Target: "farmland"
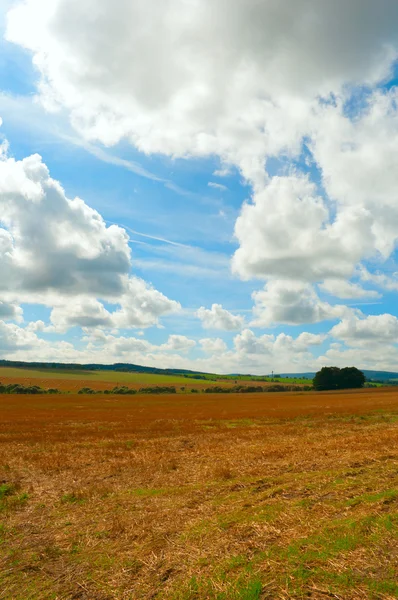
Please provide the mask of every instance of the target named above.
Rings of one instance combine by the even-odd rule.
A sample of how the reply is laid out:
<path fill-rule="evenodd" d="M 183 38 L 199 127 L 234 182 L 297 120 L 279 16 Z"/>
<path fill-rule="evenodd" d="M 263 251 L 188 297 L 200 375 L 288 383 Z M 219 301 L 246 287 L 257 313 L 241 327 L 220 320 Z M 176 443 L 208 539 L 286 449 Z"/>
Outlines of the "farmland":
<path fill-rule="evenodd" d="M 147 373 L 136 373 L 112 371 L 83 371 L 59 369 L 27 369 L 4 367 L 0 367 L 0 381 L 6 384 L 11 383 L 21 383 L 25 385 L 32 385 L 36 384 L 42 387 L 55 387 L 64 391 L 76 391 L 85 386 L 98 390 L 112 389 L 117 384 L 138 388 L 144 385 L 175 385 L 195 387 L 208 387 L 213 382 L 186 378 L 178 375 L 163 375 Z"/>
<path fill-rule="evenodd" d="M 5 600 L 72 599 L 257 600 L 337 598 L 343 600 L 398 598 L 398 472 L 398 391 L 391 387 L 334 393 L 212 394 L 118 397 L 109 395 L 83 396 L 71 393 L 58 396 L 0 396 L 0 598 Z"/>
<path fill-rule="evenodd" d="M 170 375 L 103 370 L 90 371 L 86 370 L 44 369 L 35 369 L 4 367 L 0 367 L 0 382 L 6 385 L 14 383 L 18 383 L 25 386 L 38 385 L 43 388 L 56 388 L 62 391 L 76 392 L 83 387 L 88 387 L 96 391 L 110 390 L 116 385 L 125 385 L 135 390 L 146 385 L 159 386 L 176 385 L 180 391 L 186 388 L 199 390 L 213 386 L 220 385 L 229 388 L 234 386 L 236 382 L 242 385 L 256 385 L 260 384 L 265 387 L 273 385 L 273 380 L 249 377 L 213 376 L 213 379 L 205 378 L 197 379 L 191 376 L 187 377 L 180 375 Z M 293 384 L 296 380 L 286 379 L 277 381 Z M 297 380 L 298 384 L 310 384 L 310 380 Z"/>

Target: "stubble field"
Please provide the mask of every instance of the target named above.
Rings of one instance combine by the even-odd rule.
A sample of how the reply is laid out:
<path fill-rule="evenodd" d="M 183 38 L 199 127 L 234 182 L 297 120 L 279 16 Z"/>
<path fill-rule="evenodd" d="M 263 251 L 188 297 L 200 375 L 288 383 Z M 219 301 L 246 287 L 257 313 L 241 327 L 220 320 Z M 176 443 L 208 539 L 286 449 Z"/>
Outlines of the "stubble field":
<path fill-rule="evenodd" d="M 75 599 L 94 600 L 129 599 L 204 600 L 314 599 L 337 598 L 343 600 L 398 598 L 398 393 L 393 387 L 345 393 L 205 394 L 158 396 L 85 396 L 70 394 L 55 397 L 0 395 L 0 598 L 7 600 Z"/>

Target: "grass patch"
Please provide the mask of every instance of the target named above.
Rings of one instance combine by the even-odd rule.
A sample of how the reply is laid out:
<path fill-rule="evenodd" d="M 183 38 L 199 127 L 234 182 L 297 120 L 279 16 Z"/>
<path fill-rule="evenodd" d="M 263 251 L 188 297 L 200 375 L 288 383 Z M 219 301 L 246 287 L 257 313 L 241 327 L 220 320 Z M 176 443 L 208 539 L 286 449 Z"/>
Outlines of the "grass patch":
<path fill-rule="evenodd" d="M 71 492 L 73 493 L 69 493 L 62 495 L 61 499 L 61 503 L 64 504 L 79 504 L 79 505 L 83 504 L 87 501 L 86 500 L 82 494 L 78 492 Z"/>
<path fill-rule="evenodd" d="M 133 496 L 147 498 L 147 497 L 151 497 L 163 495 L 167 493 L 167 490 L 161 489 L 140 488 L 136 488 L 136 489 L 129 490 L 129 494 Z"/>
<path fill-rule="evenodd" d="M 245 578 L 240 578 L 235 581 L 225 582 L 220 582 L 209 579 L 193 577 L 188 584 L 185 590 L 178 592 L 172 596 L 172 600 L 195 600 L 198 598 L 206 598 L 210 600 L 260 600 L 263 587 L 261 580 L 256 577 L 247 581 Z M 220 588 L 224 587 L 226 590 L 220 590 Z"/>
<path fill-rule="evenodd" d="M 382 502 L 388 504 L 392 502 L 398 498 L 398 490 L 392 489 L 373 494 L 368 493 L 358 496 L 347 501 L 346 504 L 348 506 L 355 506 L 359 504 L 366 503 L 373 503 Z"/>

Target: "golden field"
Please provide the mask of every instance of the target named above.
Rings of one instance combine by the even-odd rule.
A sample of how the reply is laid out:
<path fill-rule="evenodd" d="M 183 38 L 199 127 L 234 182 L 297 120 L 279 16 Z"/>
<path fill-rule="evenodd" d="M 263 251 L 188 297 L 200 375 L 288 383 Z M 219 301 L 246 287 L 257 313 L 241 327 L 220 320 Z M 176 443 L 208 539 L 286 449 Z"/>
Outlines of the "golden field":
<path fill-rule="evenodd" d="M 0 396 L 0 598 L 7 600 L 76 599 L 252 600 L 267 599 L 390 599 L 398 597 L 398 392 L 392 387 L 341 393 L 197 394 L 118 396 L 64 394 L 59 396 Z"/>

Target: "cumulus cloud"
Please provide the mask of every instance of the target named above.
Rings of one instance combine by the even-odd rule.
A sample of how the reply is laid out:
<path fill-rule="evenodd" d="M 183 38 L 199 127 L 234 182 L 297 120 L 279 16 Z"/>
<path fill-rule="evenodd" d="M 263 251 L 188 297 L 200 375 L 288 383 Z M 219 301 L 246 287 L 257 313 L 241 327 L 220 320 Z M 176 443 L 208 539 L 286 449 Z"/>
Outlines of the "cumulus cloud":
<path fill-rule="evenodd" d="M 396 371 L 398 362 L 398 349 L 396 345 L 385 343 L 377 346 L 377 353 L 372 347 L 366 346 L 361 346 L 351 347 L 347 349 L 334 345 L 323 355 L 317 358 L 313 366 L 315 370 L 324 366 L 334 366 L 345 367 L 348 365 L 355 365 L 362 369 Z"/>
<path fill-rule="evenodd" d="M 223 353 L 227 350 L 227 346 L 225 342 L 220 338 L 202 338 L 199 342 L 203 351 L 207 354 L 211 355 Z"/>
<path fill-rule="evenodd" d="M 311 282 L 323 282 L 325 290 L 343 298 L 376 297 L 374 292 L 361 290 L 360 286 L 346 282 L 355 274 L 362 260 L 373 258 L 382 263 L 392 255 L 398 240 L 398 213 L 396 194 L 398 180 L 393 158 L 398 150 L 398 90 L 394 88 L 388 91 L 376 91 L 369 94 L 353 119 L 347 115 L 347 107 L 342 99 L 319 107 L 314 111 L 311 129 L 308 133 L 308 146 L 321 175 L 324 192 L 320 197 L 317 186 L 305 175 L 298 173 L 272 178 L 261 190 L 255 190 L 252 200 L 244 205 L 234 231 L 240 245 L 233 258 L 233 270 L 245 279 L 277 277 L 298 279 Z M 383 286 L 383 279 L 362 276 L 363 280 Z M 394 280 L 386 285 L 394 289 Z"/>
<path fill-rule="evenodd" d="M 379 315 L 371 315 L 361 319 L 357 318 L 345 319 L 331 329 L 330 335 L 345 342 L 349 345 L 353 346 L 360 345 L 369 345 L 369 343 L 398 343 L 398 319 L 394 316 L 390 314 L 383 314 Z"/>
<path fill-rule="evenodd" d="M 254 317 L 253 325 L 265 327 L 275 324 L 286 324 L 295 325 L 320 322 L 325 320 L 336 319 L 351 314 L 351 310 L 344 305 L 334 305 L 321 301 L 314 288 L 310 284 L 289 280 L 275 280 L 267 282 L 263 290 L 252 293 L 255 304 L 253 309 Z"/>
<path fill-rule="evenodd" d="M 13 352 L 16 350 L 30 350 L 35 344 L 36 340 L 36 336 L 30 332 L 25 330 L 17 325 L 0 321 L 0 352 L 3 356 L 9 352 Z"/>
<path fill-rule="evenodd" d="M 389 275 L 379 272 L 371 273 L 362 266 L 359 270 L 359 274 L 362 281 L 371 283 L 382 289 L 390 291 L 398 291 L 398 272 L 395 272 Z"/>
<path fill-rule="evenodd" d="M 251 330 L 245 330 L 235 337 L 233 348 L 229 349 L 221 338 L 206 338 L 199 341 L 201 348 L 207 356 L 195 358 L 188 357 L 188 352 L 195 347 L 195 341 L 183 336 L 171 335 L 164 344 L 155 345 L 146 340 L 109 333 L 101 329 L 90 329 L 78 350 L 71 343 L 42 340 L 38 335 L 43 329 L 39 326 L 34 332 L 32 328 L 23 328 L 15 324 L 7 324 L 0 320 L 0 357 L 5 357 L 12 360 L 53 361 L 108 364 L 114 362 L 126 362 L 164 368 L 181 368 L 223 373 L 246 372 L 265 374 L 273 369 L 298 371 L 310 369 L 315 359 L 309 349 L 320 344 L 324 337 L 304 332 L 295 338 L 282 334 L 275 336 L 256 336 Z"/>
<path fill-rule="evenodd" d="M 23 317 L 23 312 L 22 308 L 17 305 L 13 303 L 3 302 L 0 299 L 0 319 L 5 320 L 10 320 L 21 321 Z"/>
<path fill-rule="evenodd" d="M 2 267 L 0 291 L 4 297 L 12 300 L 0 303 L 0 317 L 20 319 L 22 312 L 15 304 L 16 297 L 20 302 L 38 302 L 54 307 L 51 316 L 52 325 L 62 332 L 72 326 L 89 327 L 146 327 L 156 324 L 162 315 L 179 310 L 180 306 L 177 302 L 170 300 L 142 280 L 130 275 L 132 263 L 127 234 L 123 229 L 115 225 L 107 226 L 99 213 L 91 208 L 81 198 L 69 199 L 59 183 L 50 177 L 49 171 L 38 154 L 18 161 L 3 154 L 0 158 L 0 259 Z M 98 298 L 120 306 L 112 313 L 108 312 Z"/>
<path fill-rule="evenodd" d="M 350 238 L 339 234 L 340 224 L 337 220 L 332 226 L 329 222 L 330 214 L 325 202 L 317 193 L 316 186 L 306 176 L 297 174 L 283 177 L 274 177 L 264 190 L 254 195 L 253 202 L 244 205 L 235 225 L 235 233 L 240 245 L 233 258 L 233 270 L 246 279 L 253 277 L 267 278 L 273 276 L 314 281 L 327 277 L 343 277 L 350 276 L 354 265 L 361 257 L 360 251 L 352 259 L 352 253 L 347 251 L 352 244 Z"/>
<path fill-rule="evenodd" d="M 141 151 L 181 157 L 218 155 L 221 166 L 216 175 L 226 175 L 233 164 L 252 186 L 253 194 L 242 208 L 234 230 L 239 246 L 232 259 L 232 270 L 243 279 L 257 278 L 267 281 L 264 289 L 254 294 L 254 325 L 317 323 L 330 318 L 363 323 L 360 313 L 321 301 L 314 286 L 339 298 L 374 298 L 378 293 L 351 282 L 361 262 L 375 258 L 380 265 L 392 255 L 398 242 L 398 177 L 395 161 L 398 149 L 398 90 L 374 89 L 390 75 L 398 55 L 397 0 L 334 0 L 290 0 L 283 2 L 248 0 L 191 0 L 101 2 L 101 9 L 91 0 L 17 0 L 8 13 L 7 39 L 30 51 L 39 76 L 38 97 L 48 110 L 63 110 L 80 136 L 112 146 L 125 138 Z M 37 155 L 18 162 L 8 157 L 2 145 L 0 167 L 0 254 L 5 276 L 0 288 L 5 304 L 29 298 L 52 305 L 51 325 L 59 330 L 78 324 L 92 331 L 101 328 L 148 327 L 180 306 L 141 280 L 130 276 L 132 264 L 126 232 L 115 226 L 107 227 L 100 215 L 79 199 L 68 199 L 60 184 L 51 179 L 46 167 Z M 210 310 L 202 306 L 197 313 L 205 328 L 239 331 L 245 321 L 214 303 Z M 388 290 L 398 290 L 396 279 L 362 272 L 361 280 Z M 288 167 L 275 177 L 267 173 L 268 158 L 281 156 Z M 266 338 L 259 342 L 246 333 L 247 343 L 265 352 Z M 305 153 L 309 176 L 300 171 Z M 76 305 L 61 299 L 75 297 Z M 49 223 L 42 234 L 39 226 Z"/>
<path fill-rule="evenodd" d="M 47 168 L 38 154 L 19 161 L 5 157 L 0 162 L 0 221 L 3 226 L 0 230 L 0 256 L 3 274 L 0 283 L 0 290 L 32 294 L 55 291 L 65 294 L 87 293 L 110 297 L 119 295 L 124 290 L 124 279 L 131 266 L 131 260 L 127 234 L 124 230 L 114 225 L 107 227 L 99 213 L 92 209 L 79 198 L 69 200 L 59 183 L 52 179 Z"/>
<path fill-rule="evenodd" d="M 0 357 L 10 360 L 43 361 L 53 361 L 78 362 L 85 354 L 76 350 L 72 344 L 64 341 L 51 343 L 37 337 L 36 333 L 30 329 L 21 327 L 17 324 L 0 321 Z"/>
<path fill-rule="evenodd" d="M 234 315 L 225 309 L 219 304 L 213 304 L 210 310 L 202 307 L 196 312 L 196 316 L 202 321 L 203 328 L 207 329 L 230 330 L 228 331 L 238 330 L 242 328 L 244 324 L 244 318 L 238 315 Z"/>
<path fill-rule="evenodd" d="M 343 299 L 368 298 L 378 298 L 381 296 L 376 290 L 366 290 L 359 285 L 359 284 L 339 279 L 329 279 L 320 284 L 319 286 L 321 290 L 333 296 Z"/>
<path fill-rule="evenodd" d="M 135 277 L 130 277 L 127 282 L 124 291 L 119 300 L 121 308 L 112 315 L 114 326 L 119 328 L 128 327 L 138 328 L 147 327 L 157 323 L 159 319 L 162 315 L 178 312 L 182 306 L 177 302 L 169 299 L 163 294 L 149 285 L 142 279 Z"/>
<path fill-rule="evenodd" d="M 284 353 L 301 352 L 305 351 L 311 346 L 321 344 L 325 336 L 312 334 L 305 332 L 301 333 L 296 339 L 283 333 L 277 336 L 269 335 L 256 336 L 250 329 L 245 329 L 234 338 L 234 345 L 238 354 L 249 355 L 276 354 L 280 351 L 282 357 Z"/>
<path fill-rule="evenodd" d="M 73 126 L 87 138 L 100 140 L 108 146 L 128 137 L 140 150 L 183 156 L 217 153 L 227 163 L 237 163 L 248 178 L 260 181 L 264 179 L 263 156 L 299 145 L 308 115 L 308 99 L 340 91 L 346 83 L 374 83 L 385 77 L 396 54 L 398 8 L 394 0 L 384 0 L 376 6 L 372 0 L 335 1 L 321 0 L 315 4 L 302 0 L 291 0 L 286 4 L 253 0 L 236 0 L 228 2 L 169 0 L 166 4 L 151 0 L 143 4 L 137 0 L 124 0 L 118 3 L 102 0 L 101 10 L 89 0 L 24 0 L 17 3 L 8 13 L 7 39 L 28 49 L 41 76 L 40 98 L 47 107 L 68 109 Z"/>
<path fill-rule="evenodd" d="M 194 340 L 190 339 L 185 336 L 173 334 L 169 336 L 169 337 L 167 342 L 161 346 L 161 350 L 180 352 L 184 353 L 189 352 L 192 348 L 196 346 L 196 342 Z"/>
<path fill-rule="evenodd" d="M 397 109 L 398 91 L 395 87 L 388 91 L 376 91 L 370 94 L 359 112 L 351 119 L 346 116 L 344 107 L 341 102 L 334 106 L 323 106 L 319 116 L 319 123 L 312 135 L 311 148 L 315 159 L 322 173 L 322 181 L 329 198 L 337 203 L 337 219 L 342 223 L 340 240 L 344 231 L 351 241 L 347 244 L 347 251 L 353 263 L 358 253 L 363 257 L 373 255 L 383 259 L 388 258 L 393 251 L 397 242 L 398 212 L 396 197 L 398 177 L 395 167 L 394 158 L 398 150 L 398 113 Z"/>
<path fill-rule="evenodd" d="M 111 327 L 112 323 L 112 318 L 110 314 L 99 301 L 93 298 L 84 298 L 74 298 L 73 303 L 54 307 L 51 313 L 50 319 L 57 331 L 62 332 L 66 332 L 69 328 L 77 326 L 84 328 Z"/>

